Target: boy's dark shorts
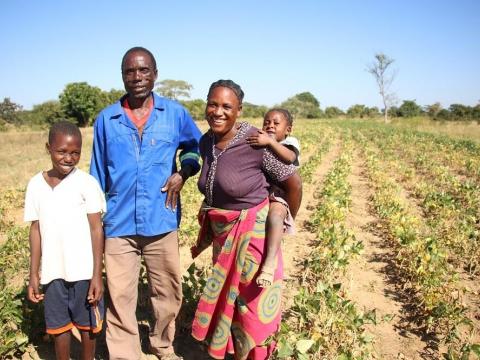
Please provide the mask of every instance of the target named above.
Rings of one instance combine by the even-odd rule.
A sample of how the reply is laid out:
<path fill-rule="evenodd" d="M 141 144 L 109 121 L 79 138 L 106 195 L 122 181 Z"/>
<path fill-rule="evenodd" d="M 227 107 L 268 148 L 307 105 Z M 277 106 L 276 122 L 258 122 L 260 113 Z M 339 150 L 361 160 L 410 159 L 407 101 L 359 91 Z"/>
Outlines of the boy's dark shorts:
<path fill-rule="evenodd" d="M 62 279 L 56 279 L 44 286 L 44 307 L 46 327 L 46 332 L 50 334 L 60 334 L 70 330 L 73 326 L 81 330 L 97 333 L 101 332 L 104 314 L 104 303 L 102 298 L 96 307 L 91 306 L 87 300 L 88 293 L 90 282 L 89 280 L 83 280 L 72 282 L 68 282 Z"/>

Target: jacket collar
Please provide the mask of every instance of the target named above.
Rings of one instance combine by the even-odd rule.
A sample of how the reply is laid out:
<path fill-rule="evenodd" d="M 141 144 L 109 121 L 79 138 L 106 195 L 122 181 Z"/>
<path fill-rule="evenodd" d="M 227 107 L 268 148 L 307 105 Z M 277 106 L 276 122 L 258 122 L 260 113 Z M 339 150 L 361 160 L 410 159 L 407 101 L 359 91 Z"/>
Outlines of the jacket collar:
<path fill-rule="evenodd" d="M 136 130 L 136 126 L 125 116 L 125 112 L 123 109 L 121 104 L 128 95 L 128 94 L 123 95 L 118 101 L 113 104 L 112 118 L 118 118 L 120 123 L 124 124 L 126 126 Z M 157 110 L 160 111 L 164 111 L 166 106 L 166 99 L 160 96 L 153 92 L 152 91 L 153 97 L 153 102 L 154 100 L 153 108 L 152 112 Z M 151 123 L 150 118 L 145 125 L 144 129 L 149 127 Z"/>

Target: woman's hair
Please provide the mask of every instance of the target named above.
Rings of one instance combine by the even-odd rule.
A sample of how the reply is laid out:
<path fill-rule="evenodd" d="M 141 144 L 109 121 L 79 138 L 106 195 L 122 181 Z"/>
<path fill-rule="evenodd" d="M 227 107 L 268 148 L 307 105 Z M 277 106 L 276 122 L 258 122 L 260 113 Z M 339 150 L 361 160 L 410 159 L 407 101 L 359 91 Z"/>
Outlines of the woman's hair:
<path fill-rule="evenodd" d="M 73 123 L 66 121 L 60 121 L 55 123 L 50 127 L 50 128 L 48 136 L 48 140 L 49 144 L 52 144 L 54 140 L 57 135 L 68 135 L 73 137 L 77 137 L 80 141 L 81 143 L 82 139 L 82 136 L 78 126 Z"/>
<path fill-rule="evenodd" d="M 228 88 L 234 92 L 238 100 L 240 105 L 242 104 L 244 96 L 244 93 L 240 86 L 233 81 L 231 80 L 225 80 L 221 79 L 211 84 L 211 85 L 208 92 L 207 98 L 208 98 L 214 89 L 218 87 L 224 87 Z"/>
<path fill-rule="evenodd" d="M 285 118 L 286 119 L 289 126 L 292 126 L 293 124 L 293 117 L 290 112 L 286 109 L 282 108 L 271 108 L 273 109 L 269 109 L 265 114 L 264 119 L 270 113 L 274 112 L 278 112 L 282 114 Z"/>

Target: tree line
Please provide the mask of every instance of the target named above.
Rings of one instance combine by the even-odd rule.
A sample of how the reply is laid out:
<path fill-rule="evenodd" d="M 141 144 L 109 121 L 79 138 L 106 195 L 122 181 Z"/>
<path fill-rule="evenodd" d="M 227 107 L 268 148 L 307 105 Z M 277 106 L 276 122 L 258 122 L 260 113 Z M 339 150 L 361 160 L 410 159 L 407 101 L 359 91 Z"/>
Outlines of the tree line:
<path fill-rule="evenodd" d="M 106 91 L 85 82 L 68 83 L 57 100 L 47 101 L 33 106 L 32 110 L 24 110 L 22 106 L 5 97 L 0 104 L 0 131 L 15 126 L 48 126 L 60 120 L 69 120 L 82 127 L 90 126 L 100 110 L 116 101 L 124 94 L 123 90 L 114 89 Z M 384 116 L 386 112 L 376 107 L 370 107 L 360 104 L 354 104 L 345 111 L 335 106 L 329 106 L 324 109 L 321 108 L 320 103 L 311 92 L 302 92 L 291 97 L 276 106 L 286 108 L 297 118 L 305 118 L 310 119 L 346 117 L 351 118 L 374 118 Z M 418 105 L 415 100 L 404 100 L 400 106 L 389 106 L 388 115 L 392 117 L 408 118 L 418 116 L 427 116 L 435 120 L 457 121 L 462 120 L 474 120 L 480 122 L 480 103 L 475 106 L 469 106 L 461 104 L 453 104 L 443 109 L 440 103 L 424 106 Z M 190 99 L 190 91 L 193 87 L 185 81 L 167 79 L 157 83 L 155 90 L 161 95 L 179 101 L 188 109 L 194 119 L 201 121 L 204 117 L 205 101 L 201 99 Z M 262 118 L 269 107 L 245 102 L 243 106 L 243 118 Z"/>

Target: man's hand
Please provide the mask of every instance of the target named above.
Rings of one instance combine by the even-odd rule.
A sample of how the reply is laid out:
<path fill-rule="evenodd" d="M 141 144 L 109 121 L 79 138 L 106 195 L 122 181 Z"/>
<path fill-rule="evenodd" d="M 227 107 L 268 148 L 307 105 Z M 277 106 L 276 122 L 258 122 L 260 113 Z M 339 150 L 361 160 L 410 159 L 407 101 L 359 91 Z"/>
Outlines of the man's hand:
<path fill-rule="evenodd" d="M 267 146 L 271 145 L 274 140 L 275 142 L 275 139 L 269 136 L 266 132 L 262 130 L 258 130 L 258 134 L 256 134 L 249 136 L 246 140 L 249 145 L 256 146 Z"/>
<path fill-rule="evenodd" d="M 37 303 L 44 299 L 44 294 L 40 293 L 39 286 L 39 278 L 38 274 L 36 275 L 30 275 L 29 283 L 27 291 L 27 299 L 34 303 Z"/>
<path fill-rule="evenodd" d="M 95 306 L 97 306 L 103 295 L 104 290 L 103 287 L 103 283 L 101 275 L 99 276 L 93 276 L 90 282 L 89 290 L 88 292 L 87 299 L 90 305 Z"/>
<path fill-rule="evenodd" d="M 161 192 L 167 192 L 166 207 L 171 208 L 173 212 L 176 210 L 179 194 L 184 184 L 184 180 L 178 171 L 170 176 L 167 180 L 166 184 L 162 187 Z"/>

